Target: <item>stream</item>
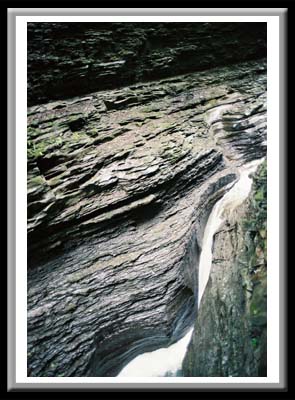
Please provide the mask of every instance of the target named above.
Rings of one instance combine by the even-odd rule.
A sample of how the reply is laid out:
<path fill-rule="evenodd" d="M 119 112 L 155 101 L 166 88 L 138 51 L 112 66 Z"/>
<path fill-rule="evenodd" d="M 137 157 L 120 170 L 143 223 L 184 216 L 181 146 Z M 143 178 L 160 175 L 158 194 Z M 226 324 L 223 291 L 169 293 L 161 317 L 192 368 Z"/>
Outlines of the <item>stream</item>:
<path fill-rule="evenodd" d="M 258 165 L 262 163 L 263 159 L 250 162 L 241 167 L 239 171 L 240 175 L 239 179 L 234 185 L 228 184 L 228 190 L 224 196 L 215 204 L 211 212 L 206 225 L 203 238 L 202 251 L 200 257 L 198 283 L 199 281 L 198 300 L 198 308 L 203 295 L 210 275 L 212 260 L 212 248 L 215 232 L 220 228 L 226 217 L 226 213 L 230 213 L 246 200 L 251 190 L 252 180 L 249 175 L 257 169 Z M 155 351 L 143 353 L 136 357 L 125 366 L 118 375 L 118 377 L 152 377 L 175 376 L 181 369 L 182 363 L 193 332 L 193 327 L 191 327 L 184 337 L 168 347 L 161 348 Z"/>

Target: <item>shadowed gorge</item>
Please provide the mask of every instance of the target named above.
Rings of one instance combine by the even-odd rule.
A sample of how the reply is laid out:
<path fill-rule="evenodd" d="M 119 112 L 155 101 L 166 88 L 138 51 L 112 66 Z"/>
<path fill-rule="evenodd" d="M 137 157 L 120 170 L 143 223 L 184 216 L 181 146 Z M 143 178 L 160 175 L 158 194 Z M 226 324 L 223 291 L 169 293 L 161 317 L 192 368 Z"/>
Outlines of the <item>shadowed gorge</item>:
<path fill-rule="evenodd" d="M 29 23 L 28 28 L 28 83 L 27 154 L 28 176 L 28 376 L 116 376 L 128 362 L 140 354 L 173 344 L 185 335 L 198 317 L 198 265 L 206 223 L 214 205 L 238 179 L 242 165 L 266 156 L 266 24 L 221 23 L 159 24 Z M 221 251 L 216 241 L 213 252 Z M 190 366 L 188 374 L 195 374 Z"/>
<path fill-rule="evenodd" d="M 98 90 L 115 88 L 132 84 L 199 70 L 205 70 L 215 66 L 231 64 L 237 62 L 264 57 L 266 53 L 266 24 L 262 23 L 156 23 L 123 23 L 54 23 L 28 23 L 28 68 L 30 72 L 28 76 L 28 101 L 30 106 L 42 102 L 85 94 Z M 121 100 L 121 104 L 132 101 L 130 97 Z"/>

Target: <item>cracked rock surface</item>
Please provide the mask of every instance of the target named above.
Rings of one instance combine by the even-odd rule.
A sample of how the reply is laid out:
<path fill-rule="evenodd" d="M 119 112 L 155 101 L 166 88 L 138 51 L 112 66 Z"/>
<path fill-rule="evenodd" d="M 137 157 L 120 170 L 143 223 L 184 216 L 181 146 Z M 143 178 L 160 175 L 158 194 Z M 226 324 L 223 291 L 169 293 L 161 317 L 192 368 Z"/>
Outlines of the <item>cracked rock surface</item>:
<path fill-rule="evenodd" d="M 266 60 L 262 59 L 143 83 L 137 83 L 123 88 L 93 92 L 87 95 L 35 105 L 28 108 L 28 376 L 116 376 L 122 367 L 136 355 L 174 342 L 188 330 L 196 315 L 198 260 L 205 223 L 214 204 L 223 194 L 227 184 L 237 179 L 239 166 L 249 161 L 263 157 L 266 151 Z"/>

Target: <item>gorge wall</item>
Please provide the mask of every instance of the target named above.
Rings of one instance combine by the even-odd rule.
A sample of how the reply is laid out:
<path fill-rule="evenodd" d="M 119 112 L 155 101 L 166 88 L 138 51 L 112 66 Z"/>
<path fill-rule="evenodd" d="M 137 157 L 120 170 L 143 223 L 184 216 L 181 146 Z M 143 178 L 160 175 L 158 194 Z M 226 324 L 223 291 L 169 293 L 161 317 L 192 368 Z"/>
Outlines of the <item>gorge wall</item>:
<path fill-rule="evenodd" d="M 213 258 L 210 278 L 200 305 L 199 311 L 195 324 L 193 336 L 183 364 L 182 375 L 187 376 L 241 376 L 245 377 L 256 376 L 267 376 L 267 303 L 267 251 L 266 238 L 267 234 L 266 223 L 266 161 L 254 175 L 253 187 L 248 200 L 231 213 L 228 209 L 225 222 L 215 235 L 212 252 Z"/>
<path fill-rule="evenodd" d="M 32 105 L 51 100 L 75 96 L 105 89 L 116 88 L 138 82 L 147 81 L 181 74 L 263 57 L 266 53 L 266 23 L 123 23 L 28 23 L 28 104 Z"/>
<path fill-rule="evenodd" d="M 239 167 L 246 162 L 264 157 L 266 153 L 266 89 L 265 24 L 143 24 L 43 24 L 36 23 L 28 25 L 28 298 L 28 376 L 114 376 L 136 355 L 174 342 L 184 335 L 197 316 L 198 264 L 204 228 L 210 211 L 215 203 L 225 192 L 227 184 L 237 179 Z M 187 374 L 196 374 L 193 358 L 194 349 L 191 345 Z M 94 64 L 90 69 L 82 67 L 91 59 Z M 222 245 L 216 241 L 216 252 L 222 252 Z"/>

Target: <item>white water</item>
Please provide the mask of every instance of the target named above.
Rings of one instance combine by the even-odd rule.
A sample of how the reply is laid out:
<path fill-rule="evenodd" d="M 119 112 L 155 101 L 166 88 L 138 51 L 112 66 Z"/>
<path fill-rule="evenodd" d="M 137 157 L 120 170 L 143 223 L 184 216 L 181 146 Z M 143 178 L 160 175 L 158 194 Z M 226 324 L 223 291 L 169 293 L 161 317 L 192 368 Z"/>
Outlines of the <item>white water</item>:
<path fill-rule="evenodd" d="M 243 203 L 248 196 L 251 190 L 252 180 L 249 176 L 249 174 L 254 172 L 262 161 L 263 160 L 255 160 L 241 167 L 239 180 L 214 206 L 207 222 L 203 238 L 203 242 L 202 251 L 200 256 L 199 269 L 199 276 L 198 280 L 199 284 L 198 305 L 199 306 L 210 275 L 212 260 L 212 248 L 214 235 L 224 221 L 225 219 L 225 213 L 231 214 L 233 210 Z"/>
<path fill-rule="evenodd" d="M 169 373 L 174 374 L 181 368 L 183 359 L 193 331 L 192 327 L 189 332 L 181 339 L 177 342 L 166 348 L 161 348 L 152 352 L 143 353 L 135 358 L 122 369 L 118 376 L 121 377 L 157 377 L 164 376 L 169 370 Z"/>
<path fill-rule="evenodd" d="M 199 305 L 210 275 L 212 259 L 212 247 L 214 234 L 218 230 L 225 218 L 225 212 L 230 213 L 246 199 L 251 189 L 252 179 L 248 177 L 250 173 L 254 172 L 262 160 L 256 160 L 247 164 L 241 168 L 239 180 L 232 187 L 214 206 L 207 222 L 204 234 L 203 243 L 203 249 L 200 256 L 199 271 L 199 286 L 198 305 Z M 161 348 L 155 351 L 141 354 L 135 358 L 122 369 L 118 376 L 121 377 L 157 377 L 164 376 L 168 372 L 173 375 L 181 368 L 184 357 L 194 329 L 192 327 L 185 336 L 177 342 L 166 348 Z"/>

